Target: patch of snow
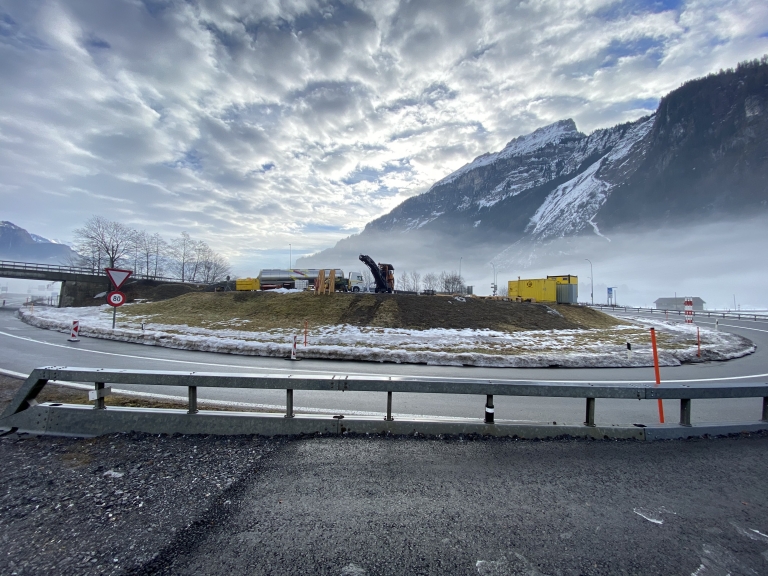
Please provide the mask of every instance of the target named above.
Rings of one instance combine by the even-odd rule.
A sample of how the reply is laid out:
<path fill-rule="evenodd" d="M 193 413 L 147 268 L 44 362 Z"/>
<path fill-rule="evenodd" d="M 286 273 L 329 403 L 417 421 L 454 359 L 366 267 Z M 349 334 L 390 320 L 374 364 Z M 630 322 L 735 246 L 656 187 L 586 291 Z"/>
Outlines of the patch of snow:
<path fill-rule="evenodd" d="M 485 153 L 434 184 L 432 188 L 450 183 L 466 173 L 479 167 L 492 164 L 498 160 L 528 154 L 547 146 L 558 144 L 565 138 L 584 137 L 578 131 L 572 119 L 559 121 L 547 126 L 542 127 L 529 134 L 518 137 L 509 142 L 501 151 L 494 153 Z"/>
<path fill-rule="evenodd" d="M 536 330 L 509 332 L 488 330 L 435 328 L 426 330 L 362 327 L 346 325 L 318 326 L 309 331 L 309 346 L 299 346 L 299 357 L 322 359 L 343 359 L 403 363 L 424 363 L 434 365 L 505 367 L 545 367 L 555 364 L 565 367 L 608 367 L 653 366 L 653 358 L 646 327 L 655 326 L 670 347 L 660 349 L 659 358 L 661 366 L 674 366 L 697 359 L 696 327 L 632 317 L 634 323 L 600 330 Z M 293 339 L 300 331 L 285 329 L 259 330 L 239 330 L 232 327 L 243 321 L 236 319 L 221 319 L 222 328 L 153 323 L 150 316 L 128 317 L 119 309 L 117 328 L 111 329 L 111 307 L 103 305 L 99 307 L 20 310 L 19 317 L 28 324 L 69 334 L 72 320 L 80 320 L 80 336 L 123 341 L 171 348 L 257 356 L 290 357 Z M 709 360 L 723 360 L 740 357 L 754 352 L 755 346 L 743 337 L 701 328 L 702 358 Z M 631 339 L 634 353 L 627 358 L 625 343 Z M 122 308 L 127 310 L 136 305 L 127 304 Z"/>
<path fill-rule="evenodd" d="M 630 129 L 608 154 L 595 162 L 582 173 L 558 187 L 550 193 L 532 217 L 526 229 L 533 236 L 540 238 L 552 236 L 562 236 L 580 231 L 587 223 L 591 223 L 594 217 L 608 198 L 612 190 L 612 184 L 602 179 L 598 173 L 601 167 L 620 163 L 630 152 L 632 147 L 645 137 L 653 126 L 654 118 L 652 117 Z"/>

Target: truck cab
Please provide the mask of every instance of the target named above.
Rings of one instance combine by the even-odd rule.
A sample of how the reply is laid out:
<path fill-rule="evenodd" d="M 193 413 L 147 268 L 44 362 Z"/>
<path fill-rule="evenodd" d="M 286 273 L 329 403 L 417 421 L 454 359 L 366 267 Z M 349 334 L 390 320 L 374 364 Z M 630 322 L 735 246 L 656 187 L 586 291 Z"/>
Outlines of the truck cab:
<path fill-rule="evenodd" d="M 350 291 L 355 292 L 365 291 L 365 285 L 363 277 L 361 272 L 349 272 L 348 277 L 348 287 Z"/>

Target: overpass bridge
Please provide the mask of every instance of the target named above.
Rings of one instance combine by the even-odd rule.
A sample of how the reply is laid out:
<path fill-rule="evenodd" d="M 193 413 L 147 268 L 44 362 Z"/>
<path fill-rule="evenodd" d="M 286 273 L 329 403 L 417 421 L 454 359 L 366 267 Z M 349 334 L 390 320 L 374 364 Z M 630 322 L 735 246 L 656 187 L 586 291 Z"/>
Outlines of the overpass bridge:
<path fill-rule="evenodd" d="M 71 266 L 54 265 L 0 260 L 0 277 L 21 279 L 63 282 L 71 281 L 96 283 L 109 279 L 103 269 Z M 175 278 L 133 273 L 131 279 L 147 279 L 162 282 L 171 282 L 178 283 L 184 281 Z"/>
<path fill-rule="evenodd" d="M 59 306 L 67 306 L 85 298 L 91 297 L 109 288 L 109 279 L 103 269 L 83 267 L 45 264 L 0 260 L 0 278 L 8 278 L 54 282 L 61 282 L 61 288 L 59 300 Z M 131 280 L 151 280 L 163 283 L 182 283 L 180 279 L 142 274 L 132 274 Z"/>

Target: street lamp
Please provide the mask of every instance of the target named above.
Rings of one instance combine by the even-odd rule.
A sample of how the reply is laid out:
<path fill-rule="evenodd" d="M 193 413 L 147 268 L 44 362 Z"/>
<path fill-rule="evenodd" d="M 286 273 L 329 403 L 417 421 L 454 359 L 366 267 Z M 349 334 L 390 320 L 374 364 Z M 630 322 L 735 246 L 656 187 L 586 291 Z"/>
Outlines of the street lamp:
<path fill-rule="evenodd" d="M 291 269 L 292 265 L 292 246 L 289 242 L 289 270 Z"/>
<path fill-rule="evenodd" d="M 459 273 L 459 277 L 461 280 L 461 265 L 463 257 L 460 257 L 460 262 Z"/>
<path fill-rule="evenodd" d="M 493 296 L 497 296 L 497 275 L 495 267 L 495 263 L 491 262 L 490 263 L 493 268 L 493 273 L 494 279 L 492 287 L 493 287 Z"/>
<path fill-rule="evenodd" d="M 590 270 L 591 290 L 591 304 L 594 305 L 594 296 L 593 289 L 594 285 L 593 276 L 593 270 L 591 260 L 585 258 L 585 260 L 589 262 L 590 264 Z"/>

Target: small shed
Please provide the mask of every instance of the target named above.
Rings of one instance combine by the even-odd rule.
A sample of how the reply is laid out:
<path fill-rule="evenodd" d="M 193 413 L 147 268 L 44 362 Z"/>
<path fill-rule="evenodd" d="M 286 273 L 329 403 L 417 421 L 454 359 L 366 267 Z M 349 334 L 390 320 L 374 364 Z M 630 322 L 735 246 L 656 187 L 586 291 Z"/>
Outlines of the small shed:
<path fill-rule="evenodd" d="M 685 300 L 688 299 L 692 300 L 694 311 L 703 311 L 705 302 L 701 297 L 666 297 L 664 298 L 658 298 L 655 302 L 656 309 L 663 310 L 685 311 Z"/>

